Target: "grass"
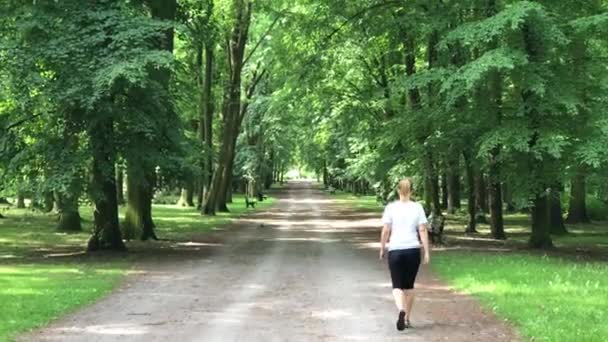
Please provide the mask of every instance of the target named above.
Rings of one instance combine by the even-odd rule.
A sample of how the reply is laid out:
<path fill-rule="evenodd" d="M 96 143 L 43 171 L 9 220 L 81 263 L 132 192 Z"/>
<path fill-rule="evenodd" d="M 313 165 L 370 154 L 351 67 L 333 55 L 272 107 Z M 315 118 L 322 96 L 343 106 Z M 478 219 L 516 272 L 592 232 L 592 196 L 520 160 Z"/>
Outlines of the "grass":
<path fill-rule="evenodd" d="M 447 251 L 436 253 L 433 259 L 433 269 L 443 278 L 456 288 L 479 298 L 483 305 L 514 324 L 525 337 L 540 341 L 604 341 L 608 333 L 608 274 L 608 266 L 604 263 L 585 263 L 552 257 L 522 254 L 497 254 Z"/>
<path fill-rule="evenodd" d="M 28 256 L 67 251 L 84 247 L 89 236 L 92 223 L 92 208 L 83 206 L 80 210 L 83 220 L 83 232 L 71 233 L 59 232 L 55 230 L 54 215 L 35 213 L 27 209 L 19 210 L 15 209 L 5 212 L 6 219 L 0 219 L 0 259 L 16 259 Z M 266 201 L 256 203 L 256 209 L 246 209 L 243 195 L 234 195 L 233 204 L 229 204 L 230 213 L 220 213 L 212 217 L 202 217 L 199 211 L 193 208 L 186 208 L 173 205 L 154 205 L 153 212 L 157 233 L 160 238 L 173 240 L 186 239 L 195 234 L 202 233 L 224 224 L 228 223 L 237 217 L 252 211 L 267 208 L 275 202 L 275 198 L 269 197 Z M 125 208 L 121 207 L 121 217 L 124 217 Z"/>
<path fill-rule="evenodd" d="M 437 274 L 457 289 L 478 298 L 483 306 L 512 323 L 524 337 L 539 341 L 605 341 L 608 331 L 608 264 L 588 261 L 598 258 L 585 258 L 586 252 L 577 252 L 584 258 L 560 257 L 560 247 L 575 248 L 585 251 L 592 249 L 601 253 L 608 252 L 608 222 L 602 222 L 580 225 L 567 225 L 569 234 L 562 236 L 553 236 L 554 244 L 559 248 L 548 255 L 524 251 L 495 253 L 483 247 L 496 247 L 485 239 L 491 234 L 488 224 L 478 224 L 478 234 L 465 235 L 466 214 L 462 212 L 455 215 L 449 215 L 445 230 L 451 247 L 475 239 L 476 251 L 457 250 L 437 251 L 433 257 L 432 267 Z M 505 215 L 505 228 L 508 238 L 504 246 L 525 246 L 530 234 L 530 217 L 524 214 Z M 380 213 L 382 209 L 373 196 L 356 196 L 339 192 L 332 196 L 339 202 L 354 208 L 373 211 Z"/>
<path fill-rule="evenodd" d="M 602 249 L 608 251 L 608 222 L 597 222 L 587 224 L 565 225 L 569 233 L 565 235 L 556 235 L 552 236 L 553 243 L 558 248 L 563 247 L 585 249 Z M 504 216 L 505 231 L 507 235 L 508 241 L 520 244 L 524 244 L 528 241 L 530 233 L 530 219 L 528 215 L 518 213 Z M 448 217 L 446 228 L 445 227 L 446 234 L 455 240 L 466 238 L 462 233 L 468 217 L 462 213 L 459 214 Z M 490 237 L 490 226 L 487 224 L 479 224 L 477 228 L 480 237 Z"/>
<path fill-rule="evenodd" d="M 102 264 L 86 265 L 73 263 L 61 264 L 48 264 L 40 263 L 24 264 L 0 265 L 0 302 L 2 306 L 0 313 L 0 341 L 11 340 L 17 333 L 41 326 L 66 313 L 93 302 L 98 298 L 108 293 L 119 283 L 126 271 L 126 263 L 115 262 Z"/>
<path fill-rule="evenodd" d="M 556 247 L 564 247 L 586 249 L 592 248 L 601 249 L 608 251 L 608 222 L 597 222 L 588 224 L 566 225 L 569 234 L 560 236 L 551 236 Z M 527 242 L 530 234 L 530 217 L 526 214 L 510 214 L 504 216 L 505 230 L 508 238 L 507 243 L 515 243 L 522 245 Z M 358 196 L 348 193 L 336 190 L 336 194 L 329 195 L 338 202 L 356 209 L 374 211 L 379 213 L 383 210 L 383 206 L 377 202 L 375 196 Z M 448 215 L 445 230 L 446 235 L 457 242 L 463 239 L 470 239 L 472 236 L 464 236 L 463 232 L 467 221 L 467 215 L 463 210 L 454 215 Z M 488 224 L 478 224 L 477 229 L 479 233 L 476 237 L 490 237 L 490 228 Z"/>
<path fill-rule="evenodd" d="M 36 213 L 27 209 L 2 211 L 6 219 L 0 219 L 0 341 L 10 340 L 17 334 L 46 324 L 50 321 L 78 308 L 91 303 L 112 291 L 128 272 L 132 258 L 83 258 L 79 260 L 67 258 L 51 258 L 53 254 L 69 253 L 83 250 L 90 233 L 92 222 L 92 209 L 83 206 L 80 211 L 83 218 L 83 227 L 85 231 L 76 233 L 64 233 L 55 231 L 56 221 L 53 215 Z M 153 212 L 159 238 L 179 240 L 189 240 L 194 235 L 217 228 L 254 209 L 246 209 L 243 196 L 235 195 L 233 204 L 229 205 L 230 213 L 221 213 L 213 217 L 202 217 L 196 209 L 179 207 L 171 205 L 154 205 Z M 255 210 L 267 208 L 276 200 L 270 196 L 267 201 L 257 202 Z M 140 242 L 130 242 L 137 243 L 139 247 L 147 245 Z M 125 209 L 121 208 L 121 217 Z"/>
<path fill-rule="evenodd" d="M 348 205 L 355 208 L 363 210 L 368 210 L 379 211 L 383 209 L 382 204 L 378 202 L 374 196 L 361 196 L 337 190 L 336 189 L 336 193 L 331 195 L 330 196 L 339 203 Z"/>

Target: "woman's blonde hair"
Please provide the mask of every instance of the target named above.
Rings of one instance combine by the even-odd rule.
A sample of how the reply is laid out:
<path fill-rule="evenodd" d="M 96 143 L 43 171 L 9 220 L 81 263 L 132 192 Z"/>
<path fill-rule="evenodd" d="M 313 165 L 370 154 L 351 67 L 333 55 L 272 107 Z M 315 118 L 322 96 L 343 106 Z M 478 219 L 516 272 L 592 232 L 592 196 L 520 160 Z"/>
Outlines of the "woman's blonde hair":
<path fill-rule="evenodd" d="M 413 183 L 411 179 L 412 178 L 406 177 L 399 182 L 398 186 L 398 190 L 399 194 L 404 195 L 402 196 L 412 195 Z"/>

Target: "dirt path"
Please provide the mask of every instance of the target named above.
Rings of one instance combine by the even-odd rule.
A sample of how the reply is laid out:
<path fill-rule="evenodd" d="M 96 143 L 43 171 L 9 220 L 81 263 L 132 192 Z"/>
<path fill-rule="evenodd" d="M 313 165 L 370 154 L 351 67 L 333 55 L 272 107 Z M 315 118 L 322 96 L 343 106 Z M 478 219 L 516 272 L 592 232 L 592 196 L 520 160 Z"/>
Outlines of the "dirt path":
<path fill-rule="evenodd" d="M 201 253 L 185 260 L 142 264 L 143 274 L 133 277 L 117 292 L 94 305 L 61 320 L 42 330 L 22 337 L 23 341 L 337 341 L 510 341 L 519 339 L 514 333 L 490 315 L 484 313 L 472 298 L 451 292 L 423 269 L 418 286 L 418 298 L 411 322 L 415 328 L 404 332 L 396 331 L 394 324 L 396 314 L 392 300 L 388 273 L 384 263 L 377 259 L 378 217 L 346 211 L 330 201 L 320 192 L 303 183 L 295 183 L 278 195 L 282 198 L 272 210 L 242 219 L 231 228 L 195 244 Z"/>

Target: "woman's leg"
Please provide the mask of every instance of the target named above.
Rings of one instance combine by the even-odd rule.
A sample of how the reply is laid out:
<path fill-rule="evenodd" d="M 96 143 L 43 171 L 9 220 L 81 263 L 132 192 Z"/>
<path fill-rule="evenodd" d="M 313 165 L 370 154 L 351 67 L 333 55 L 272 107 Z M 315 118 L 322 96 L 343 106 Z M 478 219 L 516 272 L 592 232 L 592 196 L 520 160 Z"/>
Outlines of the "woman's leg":
<path fill-rule="evenodd" d="M 406 320 L 409 321 L 411 316 L 413 306 L 414 298 L 414 284 L 419 268 L 421 260 L 420 253 L 420 249 L 415 250 L 411 250 L 407 258 L 407 273 L 405 281 L 404 295 L 406 304 L 405 303 L 406 313 Z"/>
<path fill-rule="evenodd" d="M 405 310 L 406 298 L 404 291 L 400 289 L 394 288 L 392 292 L 394 297 L 395 303 L 398 310 L 399 311 L 403 311 Z"/>
<path fill-rule="evenodd" d="M 405 303 L 406 313 L 406 318 L 409 322 L 411 314 L 414 300 L 414 289 L 410 289 L 408 290 L 403 291 L 406 304 Z"/>

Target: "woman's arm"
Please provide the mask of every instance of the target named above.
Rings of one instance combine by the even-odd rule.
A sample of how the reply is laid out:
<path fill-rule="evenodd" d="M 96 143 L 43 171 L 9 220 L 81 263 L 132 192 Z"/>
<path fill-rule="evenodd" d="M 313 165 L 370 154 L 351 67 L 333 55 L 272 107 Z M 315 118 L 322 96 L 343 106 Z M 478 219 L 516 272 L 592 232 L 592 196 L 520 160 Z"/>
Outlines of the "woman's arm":
<path fill-rule="evenodd" d="M 386 249 L 386 244 L 388 241 L 390 236 L 391 230 L 391 228 L 389 224 L 384 224 L 381 234 L 380 243 L 381 244 L 380 251 L 380 259 L 384 258 L 384 254 Z"/>
<path fill-rule="evenodd" d="M 420 237 L 423 247 L 424 253 L 423 264 L 428 264 L 430 261 L 430 252 L 428 235 L 427 224 L 425 223 L 419 225 L 419 233 Z"/>

